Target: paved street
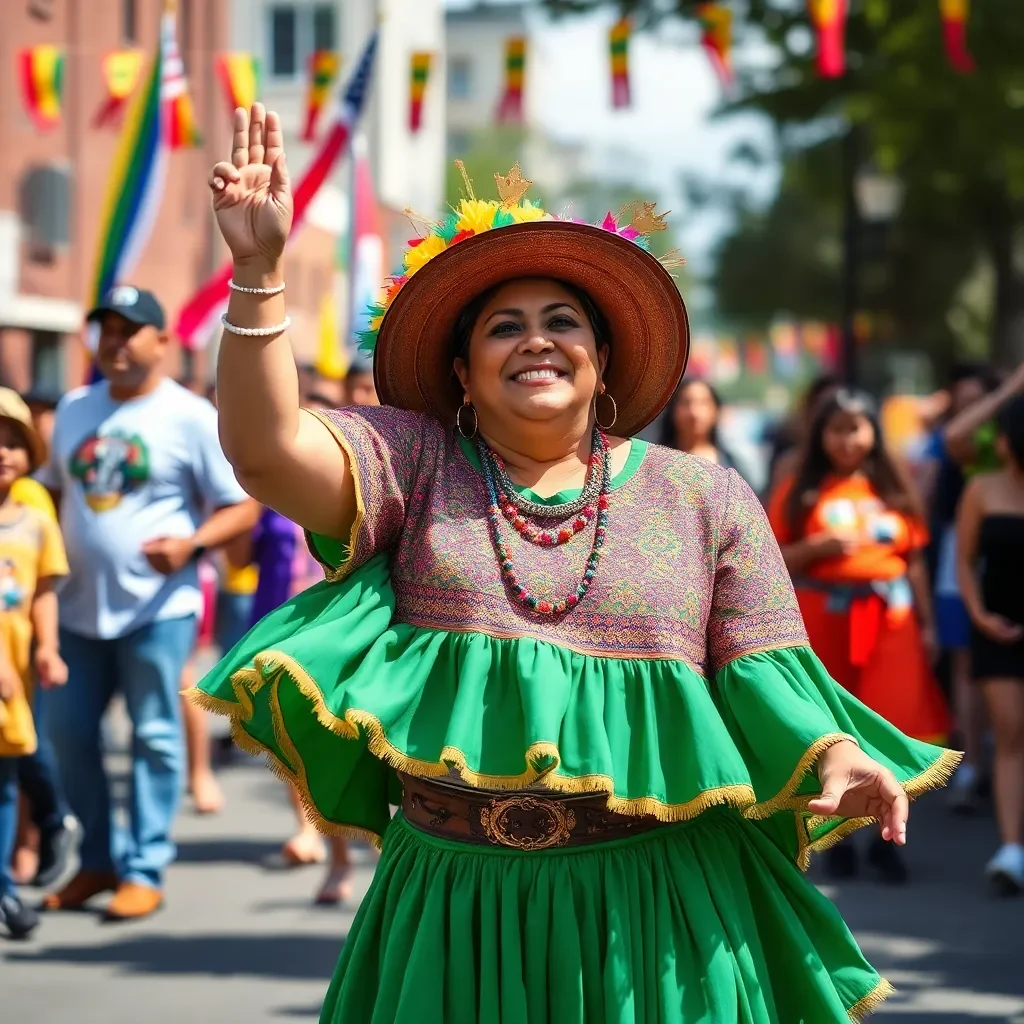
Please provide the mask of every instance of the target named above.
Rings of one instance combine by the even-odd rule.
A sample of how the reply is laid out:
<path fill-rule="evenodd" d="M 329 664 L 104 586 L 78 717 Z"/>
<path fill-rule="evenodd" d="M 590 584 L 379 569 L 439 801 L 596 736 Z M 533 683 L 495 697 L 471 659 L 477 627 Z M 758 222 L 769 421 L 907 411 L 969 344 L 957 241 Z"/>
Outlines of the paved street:
<path fill-rule="evenodd" d="M 319 867 L 284 873 L 263 866 L 293 825 L 280 783 L 243 754 L 221 773 L 229 802 L 225 814 L 209 820 L 185 813 L 178 829 L 180 856 L 169 877 L 167 908 L 151 920 L 135 925 L 104 925 L 91 913 L 48 917 L 31 943 L 0 942 L 0 1020 L 52 1024 L 155 1024 L 314 1021 L 352 913 L 312 909 L 309 899 L 319 879 Z M 990 819 L 950 819 L 939 798 L 920 802 L 911 821 L 913 885 L 897 891 L 862 882 L 828 890 L 843 909 L 866 951 L 900 990 L 876 1019 L 899 1018 L 902 1024 L 1024 1023 L 1024 901 L 992 901 L 983 894 L 977 871 L 995 839 Z M 370 851 L 357 848 L 359 893 L 368 885 L 373 861 Z"/>

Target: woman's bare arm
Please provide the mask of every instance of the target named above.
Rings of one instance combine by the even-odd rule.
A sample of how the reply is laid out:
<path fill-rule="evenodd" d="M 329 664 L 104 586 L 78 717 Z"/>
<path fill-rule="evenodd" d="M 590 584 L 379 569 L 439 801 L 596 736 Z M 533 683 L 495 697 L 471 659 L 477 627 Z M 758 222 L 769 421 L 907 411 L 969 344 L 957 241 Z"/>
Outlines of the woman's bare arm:
<path fill-rule="evenodd" d="M 287 330 L 267 336 L 251 337 L 224 331 L 218 358 L 217 385 L 221 444 L 241 483 L 253 497 L 313 532 L 347 540 L 355 515 L 354 483 L 345 456 L 325 424 L 300 408 L 298 376 Z M 292 221 L 292 193 L 283 151 L 283 136 L 279 118 L 256 103 L 250 115 L 240 108 L 235 111 L 231 162 L 218 162 L 209 179 L 217 223 L 234 259 L 234 282 L 246 288 L 275 288 L 284 282 L 282 254 Z M 287 316 L 286 291 L 275 295 L 256 295 L 232 290 L 226 319 L 240 328 L 265 328 L 282 324 Z"/>
<path fill-rule="evenodd" d="M 980 525 L 984 512 L 983 479 L 976 478 L 971 480 L 965 489 L 958 508 L 956 524 L 957 538 L 957 573 L 961 596 L 971 619 L 976 623 L 983 619 L 985 610 L 975 569 Z"/>

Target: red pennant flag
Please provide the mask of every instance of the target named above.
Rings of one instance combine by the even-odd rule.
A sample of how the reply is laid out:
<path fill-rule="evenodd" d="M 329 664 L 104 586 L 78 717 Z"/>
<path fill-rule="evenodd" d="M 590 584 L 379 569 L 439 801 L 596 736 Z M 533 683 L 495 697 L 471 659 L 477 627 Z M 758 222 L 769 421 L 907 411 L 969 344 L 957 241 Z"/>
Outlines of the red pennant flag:
<path fill-rule="evenodd" d="M 845 75 L 845 27 L 848 10 L 848 0 L 808 0 L 808 10 L 817 35 L 817 67 L 822 78 L 837 78 Z"/>
<path fill-rule="evenodd" d="M 734 81 L 731 57 L 732 43 L 732 12 L 721 3 L 707 2 L 699 5 L 696 12 L 703 29 L 701 41 L 724 88 L 729 89 Z"/>
<path fill-rule="evenodd" d="M 940 13 L 946 56 L 951 67 L 957 74 L 970 74 L 976 69 L 975 62 L 969 50 L 967 42 L 967 26 L 970 0 L 939 0 Z"/>
<path fill-rule="evenodd" d="M 631 100 L 628 57 L 629 40 L 631 32 L 631 24 L 629 18 L 622 18 L 611 27 L 609 34 L 609 43 L 612 83 L 612 107 L 617 108 L 629 107 Z"/>

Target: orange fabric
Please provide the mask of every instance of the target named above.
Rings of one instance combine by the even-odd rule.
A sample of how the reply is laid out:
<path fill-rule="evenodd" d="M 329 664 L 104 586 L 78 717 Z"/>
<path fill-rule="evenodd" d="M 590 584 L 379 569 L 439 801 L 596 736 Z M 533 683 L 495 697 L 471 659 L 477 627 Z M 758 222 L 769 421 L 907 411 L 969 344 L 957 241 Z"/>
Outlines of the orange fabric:
<path fill-rule="evenodd" d="M 906 574 L 908 554 L 928 544 L 928 530 L 923 522 L 885 507 L 869 481 L 862 475 L 847 478 L 829 477 L 823 482 L 818 499 L 807 518 L 803 536 L 829 531 L 845 535 L 861 544 L 855 553 L 821 561 L 805 570 L 808 577 L 826 582 L 864 582 L 896 579 Z M 769 520 L 781 546 L 799 539 L 792 536 L 789 528 L 786 506 L 794 482 L 790 477 L 781 483 L 771 498 L 768 510 Z"/>
<path fill-rule="evenodd" d="M 879 595 L 856 595 L 845 610 L 837 610 L 831 594 L 797 585 L 797 596 L 811 645 L 831 676 L 860 700 L 906 734 L 918 739 L 942 741 L 950 728 L 949 713 L 924 651 L 918 620 L 911 606 L 889 606 Z M 805 570 L 805 577 L 827 584 L 858 584 L 899 579 L 907 574 L 907 557 L 928 541 L 924 525 L 884 507 L 865 478 L 827 479 L 805 525 L 805 536 L 826 530 L 844 532 L 866 543 L 855 554 L 821 561 Z M 786 523 L 786 505 L 793 481 L 785 481 L 769 501 L 769 518 L 781 546 L 797 541 Z"/>

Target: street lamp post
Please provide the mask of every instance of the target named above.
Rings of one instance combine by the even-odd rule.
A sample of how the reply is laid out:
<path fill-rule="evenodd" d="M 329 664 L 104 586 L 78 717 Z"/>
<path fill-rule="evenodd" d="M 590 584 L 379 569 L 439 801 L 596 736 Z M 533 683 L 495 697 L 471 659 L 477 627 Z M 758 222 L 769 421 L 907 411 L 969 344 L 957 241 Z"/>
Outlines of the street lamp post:
<path fill-rule="evenodd" d="M 863 256 L 864 226 L 884 227 L 896 218 L 902 205 L 904 185 L 897 177 L 881 172 L 872 164 L 862 165 L 863 136 L 861 127 L 854 125 L 846 133 L 843 149 L 843 267 L 841 339 L 842 343 L 841 362 L 843 379 L 848 386 L 856 386 L 858 379 L 857 358 L 858 354 L 855 321 L 860 298 L 860 273 Z"/>

